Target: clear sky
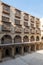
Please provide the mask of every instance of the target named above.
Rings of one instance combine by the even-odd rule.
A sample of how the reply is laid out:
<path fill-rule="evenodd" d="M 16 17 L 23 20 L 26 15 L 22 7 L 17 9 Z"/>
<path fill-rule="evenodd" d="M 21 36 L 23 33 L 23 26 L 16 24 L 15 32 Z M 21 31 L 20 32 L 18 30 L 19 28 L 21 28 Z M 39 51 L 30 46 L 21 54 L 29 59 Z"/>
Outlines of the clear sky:
<path fill-rule="evenodd" d="M 28 13 L 33 15 L 37 17 L 43 17 L 43 0 L 0 0 L 6 3 L 11 5 L 12 6 L 17 8 Z"/>

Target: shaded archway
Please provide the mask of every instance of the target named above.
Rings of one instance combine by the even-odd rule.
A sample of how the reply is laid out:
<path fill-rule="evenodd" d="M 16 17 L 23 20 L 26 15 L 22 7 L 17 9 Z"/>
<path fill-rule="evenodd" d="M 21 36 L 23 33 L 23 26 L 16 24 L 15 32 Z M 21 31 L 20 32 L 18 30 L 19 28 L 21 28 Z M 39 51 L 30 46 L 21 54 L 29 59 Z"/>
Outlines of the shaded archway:
<path fill-rule="evenodd" d="M 11 52 L 12 52 L 10 47 L 6 47 L 3 49 L 2 56 L 3 58 L 7 57 L 11 57 Z"/>
<path fill-rule="evenodd" d="M 27 52 L 28 54 L 29 48 L 28 46 L 24 46 L 24 52 Z"/>
<path fill-rule="evenodd" d="M 34 51 L 35 49 L 35 45 L 33 45 L 35 44 L 31 45 L 31 51 Z"/>
<path fill-rule="evenodd" d="M 36 41 L 39 41 L 39 36 L 37 36 L 36 39 Z"/>
<path fill-rule="evenodd" d="M 15 48 L 15 52 L 16 56 L 17 54 L 21 54 L 21 47 L 20 46 L 16 46 Z"/>
<path fill-rule="evenodd" d="M 23 42 L 29 42 L 29 40 L 28 36 L 24 36 L 23 38 Z"/>
<path fill-rule="evenodd" d="M 30 39 L 30 41 L 35 41 L 35 37 L 33 36 L 31 36 Z"/>
<path fill-rule="evenodd" d="M 14 43 L 21 43 L 22 41 L 21 36 L 17 35 L 14 37 Z"/>
<path fill-rule="evenodd" d="M 7 44 L 12 43 L 12 39 L 10 35 L 4 35 L 1 40 L 2 45 L 3 44 Z"/>

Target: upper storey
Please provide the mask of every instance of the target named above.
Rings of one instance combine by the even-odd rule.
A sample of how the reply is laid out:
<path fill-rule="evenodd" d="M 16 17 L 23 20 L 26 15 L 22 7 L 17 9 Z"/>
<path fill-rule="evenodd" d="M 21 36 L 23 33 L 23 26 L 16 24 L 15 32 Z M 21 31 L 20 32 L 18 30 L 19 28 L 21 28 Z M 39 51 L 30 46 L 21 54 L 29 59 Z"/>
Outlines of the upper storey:
<path fill-rule="evenodd" d="M 33 16 L 29 14 L 18 9 L 8 5 L 9 4 L 6 4 L 2 2 L 0 2 L 0 21 L 1 21 L 0 25 L 2 25 L 2 31 L 3 29 L 3 28 L 7 29 L 9 31 L 10 30 L 11 32 L 11 29 L 14 30 L 11 26 L 13 25 L 14 29 L 15 27 L 19 28 L 17 27 L 21 28 L 18 30 L 21 30 L 22 26 L 24 30 L 28 31 L 28 29 L 29 29 L 33 30 L 31 29 L 35 30 L 41 30 L 39 29 L 40 27 L 40 19 Z M 35 28 L 36 28 L 37 29 L 35 29 Z M 4 26 L 4 27 L 3 27 L 3 26 Z"/>

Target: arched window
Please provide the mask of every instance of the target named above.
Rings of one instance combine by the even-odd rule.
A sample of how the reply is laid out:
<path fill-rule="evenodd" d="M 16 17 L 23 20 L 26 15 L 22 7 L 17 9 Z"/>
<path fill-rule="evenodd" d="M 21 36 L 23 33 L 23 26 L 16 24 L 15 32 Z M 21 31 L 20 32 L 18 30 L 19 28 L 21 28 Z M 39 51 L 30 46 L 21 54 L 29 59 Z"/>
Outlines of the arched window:
<path fill-rule="evenodd" d="M 34 36 L 31 36 L 30 39 L 30 41 L 35 41 L 35 40 Z"/>
<path fill-rule="evenodd" d="M 39 36 L 37 36 L 36 39 L 36 41 L 39 41 Z"/>
<path fill-rule="evenodd" d="M 4 35 L 1 40 L 2 45 L 3 44 L 7 44 L 12 43 L 12 39 L 10 35 Z"/>
<path fill-rule="evenodd" d="M 22 41 L 21 36 L 17 35 L 14 37 L 14 43 L 21 43 Z"/>
<path fill-rule="evenodd" d="M 29 42 L 29 40 L 28 36 L 24 36 L 23 38 L 23 42 Z"/>

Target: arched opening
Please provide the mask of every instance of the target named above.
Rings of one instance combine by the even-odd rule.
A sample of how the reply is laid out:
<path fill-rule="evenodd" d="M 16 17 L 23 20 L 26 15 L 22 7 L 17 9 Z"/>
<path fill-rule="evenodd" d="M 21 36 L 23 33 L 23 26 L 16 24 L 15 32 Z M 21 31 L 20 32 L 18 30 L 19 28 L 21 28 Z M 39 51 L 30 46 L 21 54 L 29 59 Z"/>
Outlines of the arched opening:
<path fill-rule="evenodd" d="M 10 52 L 7 48 L 5 51 L 5 56 L 10 56 Z"/>
<path fill-rule="evenodd" d="M 43 36 L 42 35 L 41 40 L 43 40 Z"/>
<path fill-rule="evenodd" d="M 23 42 L 29 42 L 29 40 L 28 36 L 24 36 L 23 38 Z"/>
<path fill-rule="evenodd" d="M 21 43 L 22 41 L 21 36 L 17 35 L 16 35 L 14 39 L 14 43 Z"/>
<path fill-rule="evenodd" d="M 31 51 L 34 51 L 35 49 L 35 45 L 31 45 Z"/>
<path fill-rule="evenodd" d="M 24 52 L 28 53 L 29 49 L 28 48 L 30 47 L 26 46 L 24 48 Z"/>
<path fill-rule="evenodd" d="M 3 56 L 3 58 L 7 57 L 11 57 L 11 51 L 12 53 L 11 48 L 7 47 L 6 46 L 3 50 L 2 58 Z"/>
<path fill-rule="evenodd" d="M 12 39 L 10 35 L 4 35 L 1 40 L 2 45 L 3 44 L 7 44 L 12 43 Z"/>
<path fill-rule="evenodd" d="M 18 55 L 16 54 L 21 54 L 21 47 L 17 46 L 16 45 L 15 51 L 16 49 L 15 54 Z"/>
<path fill-rule="evenodd" d="M 36 41 L 39 41 L 39 36 L 37 36 L 36 39 Z"/>
<path fill-rule="evenodd" d="M 35 40 L 34 36 L 31 36 L 30 41 L 34 41 Z"/>

